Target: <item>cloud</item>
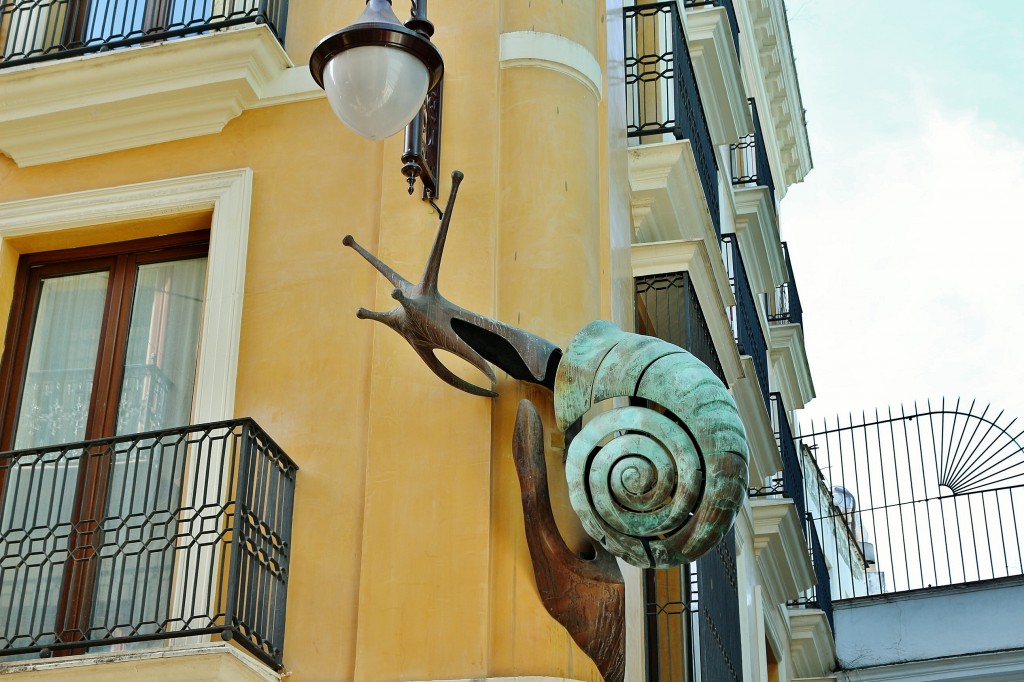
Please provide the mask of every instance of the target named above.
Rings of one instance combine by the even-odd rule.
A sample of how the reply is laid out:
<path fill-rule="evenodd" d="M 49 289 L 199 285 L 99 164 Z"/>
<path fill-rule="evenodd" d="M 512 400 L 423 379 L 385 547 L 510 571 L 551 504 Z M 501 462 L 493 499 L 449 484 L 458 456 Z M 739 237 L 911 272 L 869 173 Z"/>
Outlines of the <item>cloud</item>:
<path fill-rule="evenodd" d="M 961 395 L 991 402 L 1024 420 L 1024 365 L 1021 358 L 1024 323 L 1024 222 L 1017 198 L 1024 193 L 1024 144 L 973 113 L 950 113 L 920 94 L 907 98 L 917 123 L 892 135 L 851 142 L 833 136 L 825 154 L 816 156 L 817 168 L 802 186 L 793 187 L 783 204 L 783 229 L 792 250 L 797 280 L 805 309 L 805 337 L 818 396 L 804 414 L 822 416 L 910 400 Z"/>

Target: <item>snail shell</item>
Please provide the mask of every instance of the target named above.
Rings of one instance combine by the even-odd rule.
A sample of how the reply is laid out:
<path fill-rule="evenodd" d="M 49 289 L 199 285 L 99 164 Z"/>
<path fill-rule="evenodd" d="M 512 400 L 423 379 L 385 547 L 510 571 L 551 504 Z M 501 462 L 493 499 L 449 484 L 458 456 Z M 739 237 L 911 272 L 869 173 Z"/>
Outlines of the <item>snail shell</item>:
<path fill-rule="evenodd" d="M 619 397 L 644 400 L 644 406 L 625 406 L 601 412 L 587 421 L 569 445 L 566 464 L 570 500 L 588 534 L 615 555 L 639 567 L 665 568 L 693 561 L 713 548 L 730 529 L 746 492 L 748 449 L 745 432 L 732 396 L 714 373 L 691 353 L 660 339 L 623 332 L 610 323 L 600 321 L 589 324 L 572 339 L 557 371 L 555 386 L 555 417 L 563 432 L 600 402 Z"/>

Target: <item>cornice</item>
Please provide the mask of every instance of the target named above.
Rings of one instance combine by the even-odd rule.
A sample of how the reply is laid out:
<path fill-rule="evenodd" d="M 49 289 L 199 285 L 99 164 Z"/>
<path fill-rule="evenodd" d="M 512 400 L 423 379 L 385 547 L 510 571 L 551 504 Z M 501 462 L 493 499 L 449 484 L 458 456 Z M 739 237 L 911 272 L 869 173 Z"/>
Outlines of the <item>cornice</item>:
<path fill-rule="evenodd" d="M 304 67 L 294 67 L 274 34 L 263 24 L 139 46 L 0 70 L 0 88 L 5 94 L 0 103 L 0 149 L 22 167 L 67 160 L 218 132 L 245 109 L 323 96 Z"/>
<path fill-rule="evenodd" d="M 816 396 L 805 348 L 801 324 L 769 324 L 769 352 L 773 370 L 773 375 L 778 381 L 785 405 L 793 410 L 801 409 Z"/>

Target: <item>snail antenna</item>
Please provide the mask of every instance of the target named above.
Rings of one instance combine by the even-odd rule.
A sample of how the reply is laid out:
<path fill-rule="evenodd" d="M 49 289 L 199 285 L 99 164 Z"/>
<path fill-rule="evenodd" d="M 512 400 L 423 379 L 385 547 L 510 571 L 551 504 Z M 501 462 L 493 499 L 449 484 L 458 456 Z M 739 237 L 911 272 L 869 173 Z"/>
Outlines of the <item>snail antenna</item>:
<path fill-rule="evenodd" d="M 417 294 L 427 294 L 437 291 L 438 275 L 449 226 L 459 186 L 464 178 L 464 174 L 457 170 L 452 172 L 452 184 L 448 201 L 440 222 L 437 234 L 425 267 L 422 278 L 417 288 Z"/>

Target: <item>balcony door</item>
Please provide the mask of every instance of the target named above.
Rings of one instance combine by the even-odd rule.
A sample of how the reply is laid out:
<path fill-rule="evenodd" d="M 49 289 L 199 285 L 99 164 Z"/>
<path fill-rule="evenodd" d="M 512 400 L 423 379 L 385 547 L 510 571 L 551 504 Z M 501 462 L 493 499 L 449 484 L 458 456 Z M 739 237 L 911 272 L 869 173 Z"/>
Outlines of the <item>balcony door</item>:
<path fill-rule="evenodd" d="M 180 495 L 184 462 L 161 458 L 157 451 L 127 457 L 88 447 L 57 449 L 49 447 L 91 439 L 185 426 L 190 420 L 205 283 L 208 232 L 99 247 L 25 256 L 20 264 L 0 379 L 4 391 L 0 437 L 3 450 L 50 449 L 0 459 L 0 634 L 47 633 L 60 642 L 84 640 L 94 622 L 131 626 L 137 631 L 104 633 L 106 637 L 138 635 L 138 622 L 156 633 L 167 616 L 172 572 L 167 544 L 137 524 L 159 498 L 165 508 Z M 170 538 L 176 530 L 172 517 L 162 528 Z"/>

